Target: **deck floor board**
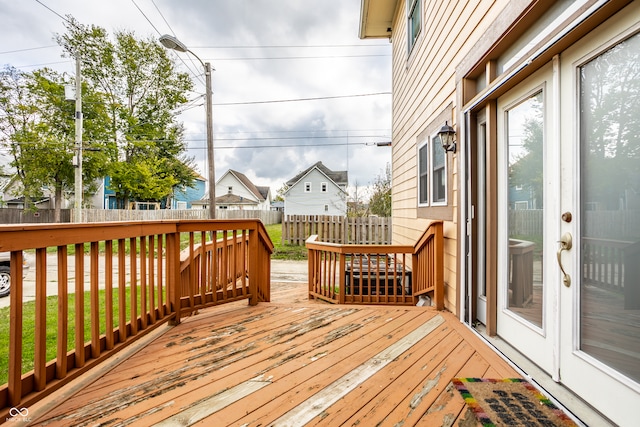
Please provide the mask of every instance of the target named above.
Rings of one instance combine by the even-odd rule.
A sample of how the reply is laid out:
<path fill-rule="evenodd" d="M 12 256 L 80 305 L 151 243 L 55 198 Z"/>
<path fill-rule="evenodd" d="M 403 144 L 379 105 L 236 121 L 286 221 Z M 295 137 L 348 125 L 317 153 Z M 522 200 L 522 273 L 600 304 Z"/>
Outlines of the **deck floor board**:
<path fill-rule="evenodd" d="M 203 425 L 230 426 L 307 425 L 324 426 L 347 425 L 447 425 L 467 416 L 464 402 L 451 386 L 451 378 L 459 376 L 484 376 L 517 377 L 516 372 L 451 314 L 422 307 L 342 306 L 307 300 L 305 283 L 272 283 L 272 302 L 249 307 L 245 301 L 202 310 L 196 315 L 183 318 L 181 325 L 169 327 L 132 355 L 88 380 L 79 379 L 73 391 L 60 390 L 30 411 L 34 423 L 50 425 Z"/>

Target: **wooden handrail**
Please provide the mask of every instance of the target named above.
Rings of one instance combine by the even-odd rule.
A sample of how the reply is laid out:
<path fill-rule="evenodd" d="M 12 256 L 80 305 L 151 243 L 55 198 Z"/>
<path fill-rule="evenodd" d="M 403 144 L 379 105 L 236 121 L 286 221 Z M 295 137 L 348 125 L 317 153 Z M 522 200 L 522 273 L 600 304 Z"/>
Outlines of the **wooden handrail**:
<path fill-rule="evenodd" d="M 358 304 L 415 304 L 418 296 L 432 292 L 435 307 L 440 310 L 444 308 L 443 225 L 442 221 L 434 221 L 414 245 L 346 245 L 319 241 L 316 235 L 309 237 L 305 243 L 309 253 L 309 294 L 311 298 L 319 298 L 330 302 Z"/>
<path fill-rule="evenodd" d="M 178 323 L 182 316 L 204 307 L 248 298 L 250 305 L 269 298 L 269 264 L 273 246 L 263 225 L 259 220 L 202 220 L 66 224 L 0 225 L 0 252 L 11 252 L 10 337 L 8 383 L 0 387 L 0 419 L 7 416 L 10 407 L 27 407 L 93 367 L 136 340 L 165 323 Z M 23 300 L 26 272 L 23 267 L 24 253 L 35 253 L 35 339 L 32 371 L 23 373 L 23 355 L 31 352 L 22 340 L 25 321 L 23 307 Z M 57 281 L 55 337 L 57 342 L 52 354 L 47 347 L 47 285 Z M 53 264 L 57 272 L 48 276 L 47 263 Z M 207 241 L 209 235 L 222 235 L 216 242 Z M 75 255 L 69 256 L 69 248 L 74 249 Z M 85 323 L 89 327 L 85 338 Z M 75 327 L 68 328 L 70 320 Z"/>

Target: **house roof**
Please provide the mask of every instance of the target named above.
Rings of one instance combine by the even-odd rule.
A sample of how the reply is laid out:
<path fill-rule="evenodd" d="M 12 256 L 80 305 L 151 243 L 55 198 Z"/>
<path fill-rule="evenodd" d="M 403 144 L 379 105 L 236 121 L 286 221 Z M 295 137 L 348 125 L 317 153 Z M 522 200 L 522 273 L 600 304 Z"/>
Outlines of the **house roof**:
<path fill-rule="evenodd" d="M 216 197 L 216 204 L 245 205 L 257 205 L 257 202 L 250 199 L 245 198 L 232 194 L 224 194 L 226 195 Z"/>
<path fill-rule="evenodd" d="M 337 185 L 348 185 L 348 171 L 333 171 L 329 169 L 320 161 L 310 167 L 300 173 L 290 180 L 286 182 L 287 186 L 293 186 L 314 169 L 317 169 L 326 176 Z"/>
<path fill-rule="evenodd" d="M 369 38 L 390 38 L 392 34 L 392 23 L 398 0 L 361 0 L 359 37 L 362 39 Z"/>
<path fill-rule="evenodd" d="M 231 169 L 227 172 L 236 177 L 236 179 L 244 185 L 250 192 L 254 194 L 259 201 L 263 201 L 267 199 L 270 189 L 268 186 L 257 186 L 252 183 L 245 175 L 237 171 Z M 216 202 L 218 199 L 216 197 Z"/>

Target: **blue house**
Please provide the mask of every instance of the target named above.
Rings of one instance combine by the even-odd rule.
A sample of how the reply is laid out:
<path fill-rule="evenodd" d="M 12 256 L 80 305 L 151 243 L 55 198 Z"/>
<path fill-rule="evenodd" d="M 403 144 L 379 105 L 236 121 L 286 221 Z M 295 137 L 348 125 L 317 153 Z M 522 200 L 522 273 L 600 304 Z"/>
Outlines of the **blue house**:
<path fill-rule="evenodd" d="M 166 200 L 159 204 L 161 208 L 180 209 L 191 209 L 193 201 L 199 200 L 205 195 L 206 179 L 200 175 L 195 175 L 193 187 L 175 187 L 173 196 L 171 197 L 169 206 L 166 205 Z M 118 206 L 117 199 L 114 191 L 110 187 L 110 176 L 104 178 L 102 187 L 101 185 L 103 205 L 103 209 L 124 209 L 124 206 Z"/>

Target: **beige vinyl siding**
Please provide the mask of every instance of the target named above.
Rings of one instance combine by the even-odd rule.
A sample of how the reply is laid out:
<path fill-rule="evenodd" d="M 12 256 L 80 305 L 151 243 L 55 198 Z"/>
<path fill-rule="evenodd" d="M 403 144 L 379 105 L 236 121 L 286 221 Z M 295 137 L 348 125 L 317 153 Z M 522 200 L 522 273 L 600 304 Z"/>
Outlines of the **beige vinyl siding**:
<path fill-rule="evenodd" d="M 456 65 L 463 61 L 465 55 L 483 33 L 489 30 L 488 26 L 509 1 L 447 1 L 423 0 L 423 10 L 421 34 L 410 54 L 408 53 L 406 4 L 405 0 L 399 0 L 393 28 L 393 105 L 392 109 L 393 123 L 393 212 L 394 244 L 410 244 L 415 242 L 431 221 L 440 218 L 419 218 L 417 196 L 417 152 L 418 136 L 429 126 L 433 126 L 435 119 L 452 104 L 454 109 L 449 121 L 459 133 L 457 96 L 456 91 Z M 454 313 L 458 312 L 458 240 L 459 163 L 457 154 L 447 153 L 449 164 L 448 184 L 450 188 L 449 205 L 453 207 L 453 221 L 445 221 L 445 307 Z M 460 135 L 457 135 L 458 148 L 463 150 Z"/>

